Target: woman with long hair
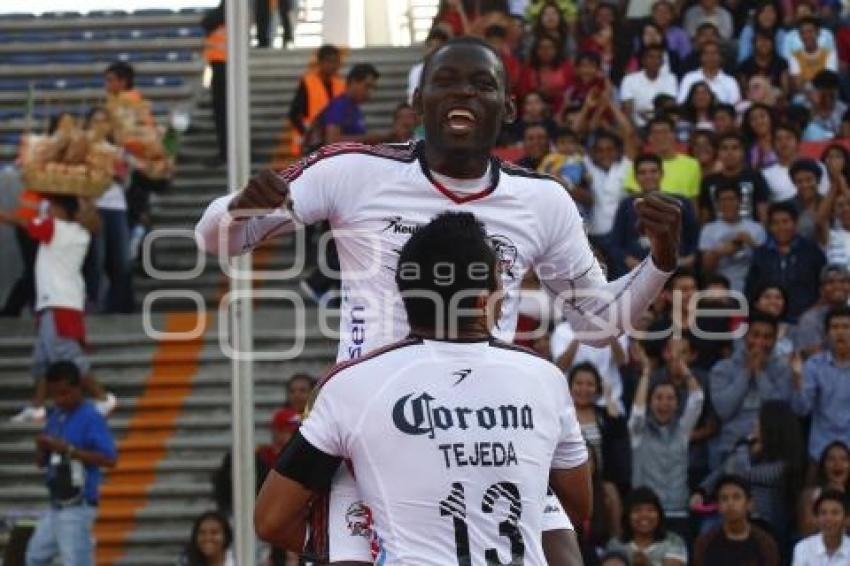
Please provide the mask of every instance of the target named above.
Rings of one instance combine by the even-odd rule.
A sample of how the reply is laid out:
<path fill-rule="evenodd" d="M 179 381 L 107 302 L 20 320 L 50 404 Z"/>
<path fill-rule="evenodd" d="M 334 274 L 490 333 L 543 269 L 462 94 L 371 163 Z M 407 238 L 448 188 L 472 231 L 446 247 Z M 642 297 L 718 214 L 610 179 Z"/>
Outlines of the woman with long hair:
<path fill-rule="evenodd" d="M 847 174 L 848 166 L 848 151 L 838 144 L 832 144 L 825 149 L 822 155 L 822 162 L 825 166 L 829 181 L 829 189 L 826 195 L 820 202 L 819 209 L 817 215 L 818 232 L 822 239 L 820 243 L 826 250 L 827 262 L 850 266 L 850 179 Z"/>
<path fill-rule="evenodd" d="M 748 59 L 753 53 L 754 40 L 757 33 L 765 33 L 774 38 L 774 44 L 778 46 L 783 44 L 785 36 L 785 31 L 782 25 L 782 16 L 780 6 L 774 2 L 762 0 L 757 6 L 753 14 L 752 20 L 746 24 L 742 30 L 738 39 L 738 51 L 737 60 L 739 64 Z"/>
<path fill-rule="evenodd" d="M 801 534 L 805 536 L 817 532 L 817 526 L 813 511 L 813 504 L 824 490 L 834 490 L 850 495 L 850 447 L 842 441 L 836 440 L 826 446 L 821 455 L 817 465 L 815 484 L 806 488 L 801 495 L 798 516 L 798 527 Z"/>
<path fill-rule="evenodd" d="M 622 533 L 620 537 L 612 538 L 607 546 L 607 550 L 621 552 L 627 556 L 631 564 L 642 564 L 648 566 L 684 566 L 687 562 L 687 548 L 683 539 L 676 534 L 667 530 L 665 514 L 658 497 L 654 491 L 647 487 L 637 487 L 627 497 L 622 520 Z"/>
<path fill-rule="evenodd" d="M 760 103 L 754 103 L 745 113 L 742 122 L 742 129 L 748 148 L 748 160 L 751 167 L 756 170 L 760 170 L 777 162 L 777 156 L 773 147 L 773 133 L 776 122 L 772 109 L 767 105 Z"/>
<path fill-rule="evenodd" d="M 570 27 L 565 18 L 563 13 L 557 4 L 553 0 L 549 0 L 544 3 L 535 19 L 532 28 L 532 36 L 536 38 L 544 36 L 549 36 L 555 40 L 560 49 L 561 53 L 566 53 L 569 47 L 568 43 L 570 39 Z"/>
<path fill-rule="evenodd" d="M 193 525 L 190 540 L 179 562 L 179 566 L 236 566 L 231 547 L 233 539 L 232 529 L 226 517 L 218 511 L 207 511 L 198 516 Z"/>
<path fill-rule="evenodd" d="M 593 11 L 592 26 L 579 43 L 580 51 L 596 53 L 600 58 L 604 74 L 615 84 L 620 84 L 626 71 L 626 66 L 631 54 L 631 44 L 628 31 L 621 18 L 615 6 L 605 3 L 599 3 Z"/>
<path fill-rule="evenodd" d="M 640 55 L 646 46 L 658 46 L 662 47 L 664 51 L 662 68 L 660 72 L 663 74 L 670 73 L 674 75 L 678 75 L 680 71 L 680 59 L 677 53 L 669 48 L 664 32 L 658 25 L 650 21 L 641 25 L 635 38 L 633 51 L 625 69 L 629 72 L 637 71 L 640 67 Z"/>
<path fill-rule="evenodd" d="M 574 83 L 574 70 L 572 64 L 564 56 L 556 40 L 546 35 L 535 38 L 531 52 L 528 65 L 524 68 L 520 81 L 520 92 L 522 97 L 532 91 L 539 91 L 543 97 L 553 115 L 557 115 L 563 105 L 563 93 Z"/>
<path fill-rule="evenodd" d="M 709 129 L 697 129 L 691 133 L 688 146 L 688 153 L 700 163 L 701 169 L 703 176 L 709 175 L 718 171 L 719 162 L 717 158 L 718 154 L 717 140 L 714 132 Z"/>
<path fill-rule="evenodd" d="M 691 123 L 694 129 L 713 129 L 713 123 L 712 116 L 714 109 L 718 104 L 717 97 L 705 81 L 700 81 L 693 84 L 687 95 L 682 108 L 682 116 Z"/>

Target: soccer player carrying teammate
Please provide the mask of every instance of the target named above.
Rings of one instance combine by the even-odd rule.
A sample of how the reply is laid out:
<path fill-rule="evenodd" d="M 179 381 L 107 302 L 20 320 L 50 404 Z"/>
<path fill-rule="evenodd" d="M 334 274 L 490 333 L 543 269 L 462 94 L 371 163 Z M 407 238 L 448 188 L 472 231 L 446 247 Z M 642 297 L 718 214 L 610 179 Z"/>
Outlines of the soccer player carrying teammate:
<path fill-rule="evenodd" d="M 489 332 L 498 319 L 500 282 L 498 261 L 481 224 L 469 212 L 445 212 L 414 234 L 401 249 L 395 277 L 411 329 L 409 337 L 330 371 L 306 420 L 282 454 L 258 496 L 255 519 L 259 536 L 297 551 L 303 547 L 305 512 L 314 493 L 326 493 L 343 458 L 356 477 L 367 511 L 373 520 L 372 537 L 377 563 L 430 565 L 503 563 L 545 565 L 541 536 L 548 484 L 579 519 L 590 515 L 591 495 L 586 449 L 571 400 L 559 368 L 534 353 L 494 339 Z"/>
<path fill-rule="evenodd" d="M 503 123 L 513 121 L 517 111 L 509 92 L 502 60 L 486 42 L 466 37 L 451 40 L 427 57 L 413 107 L 423 119 L 425 141 L 418 143 L 372 146 L 344 142 L 323 148 L 282 172 L 264 171 L 255 176 L 241 192 L 212 201 L 196 228 L 201 243 L 210 253 L 243 254 L 266 239 L 321 220 L 330 220 L 340 257 L 343 300 L 338 360 L 350 360 L 405 337 L 410 330 L 394 278 L 398 252 L 414 231 L 445 210 L 473 212 L 483 224 L 498 257 L 503 288 L 507 294 L 498 327 L 499 338 L 510 340 L 515 329 L 520 286 L 524 273 L 533 267 L 545 288 L 562 299 L 571 326 L 584 343 L 606 344 L 646 310 L 676 266 L 681 219 L 679 206 L 658 193 L 636 201 L 637 217 L 650 241 L 650 255 L 622 278 L 608 283 L 589 246 L 577 208 L 565 189 L 552 178 L 504 163 L 491 155 Z M 327 556 L 332 563 L 341 560 L 372 561 L 365 538 L 352 535 L 346 517 L 347 510 L 359 500 L 355 483 L 343 465 L 331 491 Z M 543 540 L 551 563 L 564 564 L 548 554 L 548 539 L 565 541 L 564 520 L 556 520 Z"/>

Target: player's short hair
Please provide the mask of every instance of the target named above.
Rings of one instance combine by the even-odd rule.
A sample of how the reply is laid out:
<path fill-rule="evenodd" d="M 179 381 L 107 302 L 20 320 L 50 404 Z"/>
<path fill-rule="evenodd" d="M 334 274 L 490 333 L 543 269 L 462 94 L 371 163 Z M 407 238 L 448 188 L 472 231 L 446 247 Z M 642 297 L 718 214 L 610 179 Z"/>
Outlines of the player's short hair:
<path fill-rule="evenodd" d="M 447 49 L 458 46 L 465 46 L 481 48 L 493 54 L 499 63 L 500 74 L 500 78 L 504 90 L 509 90 L 507 71 L 505 67 L 500 53 L 489 43 L 483 39 L 477 37 L 465 35 L 451 38 L 444 43 L 424 58 L 422 70 L 420 77 L 419 88 L 421 89 L 423 82 L 428 75 L 434 57 L 439 53 Z"/>
<path fill-rule="evenodd" d="M 380 76 L 380 74 L 373 64 L 366 63 L 361 63 L 353 66 L 349 71 L 347 77 L 347 83 L 356 82 L 361 82 L 371 77 L 377 80 Z"/>
<path fill-rule="evenodd" d="M 478 292 L 498 290 L 497 258 L 493 248 L 488 240 L 483 226 L 471 212 L 446 212 L 437 216 L 411 236 L 401 249 L 396 272 L 396 283 L 400 291 L 411 328 L 433 329 L 437 331 L 466 329 L 477 321 L 472 316 L 459 316 L 458 310 L 467 312 L 474 308 Z"/>
<path fill-rule="evenodd" d="M 112 74 L 124 81 L 128 89 L 132 89 L 134 85 L 135 70 L 129 63 L 122 61 L 116 61 L 109 65 L 104 72 L 104 74 Z"/>
<path fill-rule="evenodd" d="M 64 382 L 71 386 L 76 387 L 81 384 L 81 378 L 80 371 L 77 365 L 70 361 L 58 361 L 49 365 L 47 369 L 45 378 L 48 383 L 55 383 Z"/>
<path fill-rule="evenodd" d="M 321 61 L 333 57 L 340 57 L 340 50 L 336 46 L 329 44 L 325 44 L 318 48 L 316 55 L 317 61 Z"/>
<path fill-rule="evenodd" d="M 740 488 L 744 493 L 747 500 L 751 499 L 751 488 L 749 484 L 745 479 L 738 475 L 732 474 L 725 474 L 720 478 L 716 484 L 714 492 L 716 497 L 718 496 L 720 491 L 724 486 L 731 485 Z"/>
<path fill-rule="evenodd" d="M 824 502 L 831 501 L 839 504 L 843 508 L 844 515 L 848 515 L 848 498 L 846 494 L 835 489 L 825 489 L 819 495 L 813 505 L 813 510 L 816 515 L 819 511 L 821 506 Z"/>

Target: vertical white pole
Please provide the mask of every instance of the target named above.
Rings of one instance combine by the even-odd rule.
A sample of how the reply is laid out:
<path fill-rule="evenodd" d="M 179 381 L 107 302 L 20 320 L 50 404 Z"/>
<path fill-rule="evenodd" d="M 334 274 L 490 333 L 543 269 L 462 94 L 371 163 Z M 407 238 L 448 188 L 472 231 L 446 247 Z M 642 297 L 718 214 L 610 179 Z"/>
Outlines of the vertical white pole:
<path fill-rule="evenodd" d="M 256 562 L 253 517 L 255 496 L 253 370 L 251 361 L 240 357 L 232 361 L 231 409 L 232 421 L 232 456 L 234 545 L 236 565 L 249 566 Z M 250 175 L 250 162 L 249 63 L 248 59 L 250 19 L 248 0 L 225 0 L 226 8 L 227 52 L 226 76 L 227 80 L 228 183 L 231 191 L 237 191 L 246 184 Z M 237 352 L 252 352 L 252 301 L 246 297 L 233 302 L 230 313 L 234 347 Z M 251 289 L 251 280 L 246 277 L 237 277 L 230 280 L 231 293 L 245 293 Z M 239 274 L 249 273 L 251 268 L 251 254 L 244 254 L 234 259 Z"/>

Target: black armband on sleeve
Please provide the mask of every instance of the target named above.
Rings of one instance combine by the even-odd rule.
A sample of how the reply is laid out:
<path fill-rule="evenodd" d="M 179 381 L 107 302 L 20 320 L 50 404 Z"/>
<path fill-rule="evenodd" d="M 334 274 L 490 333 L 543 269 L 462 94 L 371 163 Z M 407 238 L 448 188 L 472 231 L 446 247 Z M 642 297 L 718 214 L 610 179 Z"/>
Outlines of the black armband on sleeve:
<path fill-rule="evenodd" d="M 275 469 L 278 473 L 301 484 L 312 491 L 321 493 L 329 490 L 332 479 L 343 458 L 329 455 L 314 447 L 302 436 L 300 432 L 296 432 L 290 441 L 282 451 L 278 457 Z"/>

